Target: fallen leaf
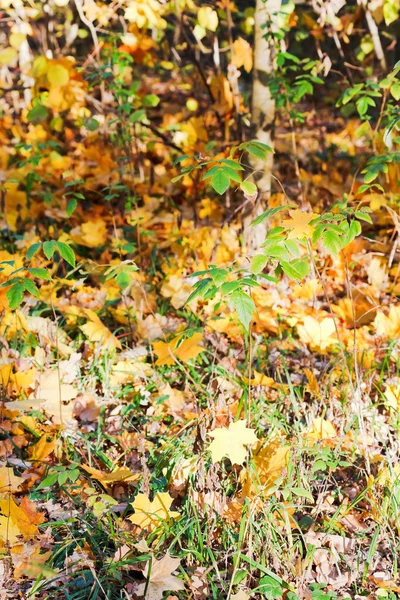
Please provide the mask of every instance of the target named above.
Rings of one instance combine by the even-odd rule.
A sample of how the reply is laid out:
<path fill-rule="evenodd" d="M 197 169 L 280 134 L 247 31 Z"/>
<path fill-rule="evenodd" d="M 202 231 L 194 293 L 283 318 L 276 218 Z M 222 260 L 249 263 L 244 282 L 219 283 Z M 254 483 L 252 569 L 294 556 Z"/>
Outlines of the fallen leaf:
<path fill-rule="evenodd" d="M 121 482 L 133 482 L 138 481 L 141 477 L 139 473 L 132 473 L 128 467 L 120 467 L 109 473 L 106 473 L 98 469 L 85 465 L 80 465 L 84 470 L 90 474 L 93 478 L 98 480 L 106 486 Z"/>
<path fill-rule="evenodd" d="M 24 483 L 24 479 L 15 475 L 13 468 L 2 466 L 0 469 L 0 494 L 15 492 L 19 491 L 20 486 Z"/>
<path fill-rule="evenodd" d="M 337 440 L 337 431 L 333 424 L 329 421 L 325 419 L 321 418 L 314 418 L 313 420 L 311 429 L 305 433 L 305 437 L 308 443 L 312 445 L 320 441 L 333 440 Z"/>
<path fill-rule="evenodd" d="M 170 509 L 173 499 L 167 492 L 163 493 L 160 492 L 155 495 L 154 501 L 150 501 L 146 494 L 140 493 L 136 496 L 135 500 L 131 505 L 135 512 L 136 513 L 128 517 L 130 521 L 142 528 L 152 531 L 158 527 L 163 522 L 167 523 L 173 520 L 180 518 L 180 513 L 176 511 L 171 511 Z"/>
<path fill-rule="evenodd" d="M 227 457 L 231 460 L 232 464 L 243 464 L 247 458 L 247 450 L 245 446 L 255 444 L 258 440 L 253 429 L 247 428 L 245 420 L 241 420 L 230 424 L 228 428 L 218 428 L 208 434 L 215 439 L 208 448 L 211 452 L 213 463 L 220 461 L 223 457 Z"/>
<path fill-rule="evenodd" d="M 333 318 L 327 317 L 320 321 L 311 316 L 305 316 L 303 319 L 303 324 L 297 324 L 297 332 L 301 340 L 305 343 L 309 345 L 311 349 L 317 350 L 323 352 L 325 351 L 333 345 L 338 343 L 337 338 L 333 337 L 336 331 L 335 322 Z"/>
<path fill-rule="evenodd" d="M 161 560 L 153 559 L 151 563 L 147 563 L 144 574 L 149 581 L 139 585 L 136 591 L 136 596 L 145 598 L 145 600 L 161 600 L 165 591 L 183 591 L 185 588 L 183 581 L 171 573 L 180 566 L 180 559 L 171 557 L 168 552 Z M 147 591 L 145 595 L 144 594 L 147 585 Z"/>
<path fill-rule="evenodd" d="M 185 363 L 194 358 L 205 349 L 197 344 L 203 339 L 203 333 L 194 333 L 192 336 L 183 340 L 181 344 L 177 346 L 178 342 L 182 339 L 181 336 L 176 336 L 168 343 L 160 341 L 153 343 L 153 349 L 158 358 L 155 364 L 156 366 L 167 365 L 171 365 L 175 364 L 174 358 L 180 360 Z"/>

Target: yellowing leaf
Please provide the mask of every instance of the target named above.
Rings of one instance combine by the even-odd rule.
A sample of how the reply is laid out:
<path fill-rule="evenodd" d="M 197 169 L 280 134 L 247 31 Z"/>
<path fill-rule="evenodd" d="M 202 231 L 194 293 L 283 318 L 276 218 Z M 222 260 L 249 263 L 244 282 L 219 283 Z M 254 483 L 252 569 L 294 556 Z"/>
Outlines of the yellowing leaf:
<path fill-rule="evenodd" d="M 395 410 L 400 410 L 400 385 L 392 385 L 388 384 L 390 385 L 386 385 L 384 393 L 385 401 L 386 406 Z"/>
<path fill-rule="evenodd" d="M 220 461 L 224 457 L 228 457 L 233 464 L 243 464 L 247 458 L 247 451 L 246 446 L 254 444 L 258 441 L 253 429 L 247 428 L 245 420 L 240 420 L 230 424 L 228 428 L 218 428 L 208 434 L 214 439 L 209 447 L 212 457 L 213 463 Z"/>
<path fill-rule="evenodd" d="M 282 221 L 282 225 L 286 228 L 290 230 L 288 235 L 288 239 L 300 239 L 305 237 L 309 237 L 313 234 L 314 228 L 308 224 L 319 215 L 316 214 L 304 212 L 298 209 L 293 210 L 289 210 L 289 214 L 292 219 L 286 219 Z"/>
<path fill-rule="evenodd" d="M 32 462 L 36 461 L 41 462 L 51 454 L 54 450 L 56 442 L 54 438 L 50 438 L 46 435 L 42 435 L 38 442 L 31 448 L 29 453 L 31 458 Z"/>
<path fill-rule="evenodd" d="M 260 442 L 253 451 L 253 459 L 250 467 L 247 469 L 242 477 L 242 497 L 255 497 L 262 493 L 266 493 L 274 484 L 277 479 L 282 476 L 288 465 L 291 450 L 290 446 L 284 446 L 280 440 L 274 440 L 265 445 Z"/>
<path fill-rule="evenodd" d="M 0 494 L 19 491 L 20 486 L 26 481 L 22 478 L 14 475 L 14 469 L 2 465 L 0 468 Z"/>
<path fill-rule="evenodd" d="M 165 591 L 181 591 L 185 589 L 184 582 L 171 573 L 180 566 L 180 560 L 176 558 L 171 557 L 168 551 L 165 556 L 160 560 L 154 559 L 146 565 L 144 576 L 149 579 L 148 587 L 146 582 L 139 585 L 135 592 L 135 595 L 146 600 L 161 600 Z M 147 585 L 147 591 L 145 595 L 144 594 Z"/>
<path fill-rule="evenodd" d="M 42 514 L 37 513 L 35 504 L 25 497 L 18 506 L 15 501 L 13 495 L 0 500 L 0 539 L 13 545 L 19 541 L 18 536 L 23 536 L 24 539 L 29 540 L 38 533 L 37 525 L 43 522 L 44 518 Z"/>
<path fill-rule="evenodd" d="M 4 49 L 4 50 L 0 51 L 0 65 L 5 66 L 5 65 L 9 65 L 14 62 L 14 61 L 18 55 L 18 53 L 16 49 L 10 46 L 10 47 Z"/>
<path fill-rule="evenodd" d="M 136 513 L 129 517 L 129 520 L 143 529 L 146 529 L 152 531 L 164 522 L 168 523 L 172 520 L 180 518 L 180 513 L 176 511 L 171 511 L 170 509 L 173 499 L 167 492 L 163 493 L 157 493 L 153 501 L 150 501 L 146 494 L 140 493 L 136 496 L 135 500 L 131 505 L 134 509 Z"/>
<path fill-rule="evenodd" d="M 109 384 L 113 387 L 120 385 L 124 385 L 130 382 L 138 381 L 151 377 L 154 373 L 152 367 L 148 364 L 139 360 L 122 360 L 117 362 L 117 364 L 113 366 Z"/>
<path fill-rule="evenodd" d="M 252 68 L 253 64 L 253 58 L 252 49 L 249 43 L 244 38 L 240 37 L 233 43 L 233 51 L 232 62 L 237 68 L 241 68 L 243 66 L 246 72 L 250 72 Z"/>
<path fill-rule="evenodd" d="M 107 240 L 107 228 L 105 223 L 101 218 L 94 221 L 86 221 L 79 226 L 71 230 L 70 234 L 72 239 L 77 243 L 92 248 L 104 245 Z"/>
<path fill-rule="evenodd" d="M 52 86 L 57 87 L 65 86 L 69 81 L 70 78 L 68 70 L 63 66 L 59 64 L 51 64 L 47 71 L 47 77 L 48 81 Z"/>
<path fill-rule="evenodd" d="M 305 435 L 306 439 L 311 446 L 318 442 L 324 440 L 329 440 L 337 438 L 337 433 L 336 429 L 333 424 L 329 421 L 325 419 L 319 418 L 315 418 L 313 421 L 312 427 Z"/>
<path fill-rule="evenodd" d="M 303 324 L 297 324 L 297 331 L 301 340 L 305 343 L 309 345 L 311 349 L 317 350 L 322 352 L 327 350 L 331 346 L 337 343 L 337 338 L 333 337 L 336 331 L 334 319 L 330 317 L 327 317 L 320 321 L 310 316 L 306 316 L 303 320 Z"/>
<path fill-rule="evenodd" d="M 197 357 L 198 354 L 204 351 L 204 348 L 197 344 L 203 339 L 203 333 L 194 333 L 191 337 L 187 338 L 178 346 L 177 345 L 181 338 L 181 336 L 177 336 L 167 343 L 160 341 L 153 343 L 153 349 L 158 358 L 155 364 L 158 366 L 165 365 L 171 365 L 175 364 L 174 358 L 186 363 L 191 359 Z"/>
<path fill-rule="evenodd" d="M 389 338 L 390 339 L 394 339 L 400 337 L 400 305 L 395 306 L 391 306 L 389 311 L 389 315 L 387 317 L 382 311 L 378 311 L 374 321 L 374 325 L 376 329 L 376 333 L 380 336 Z"/>
<path fill-rule="evenodd" d="M 85 312 L 86 316 L 90 319 L 86 324 L 80 327 L 82 331 L 91 342 L 100 343 L 103 349 L 109 350 L 114 349 L 121 349 L 121 343 L 102 322 L 95 312 L 87 309 Z"/>
<path fill-rule="evenodd" d="M 199 25 L 205 29 L 215 32 L 218 26 L 218 13 L 209 6 L 202 6 L 198 11 L 197 16 Z"/>
<path fill-rule="evenodd" d="M 102 471 L 86 465 L 81 465 L 81 467 L 93 477 L 102 483 L 106 486 L 111 485 L 115 483 L 122 482 L 129 482 L 138 481 L 140 478 L 140 474 L 134 473 L 127 467 L 121 467 L 116 469 L 110 473 L 106 473 Z"/>
<path fill-rule="evenodd" d="M 26 35 L 23 33 L 14 32 L 10 34 L 9 39 L 10 47 L 11 45 L 14 49 L 18 50 L 22 44 L 26 39 Z"/>

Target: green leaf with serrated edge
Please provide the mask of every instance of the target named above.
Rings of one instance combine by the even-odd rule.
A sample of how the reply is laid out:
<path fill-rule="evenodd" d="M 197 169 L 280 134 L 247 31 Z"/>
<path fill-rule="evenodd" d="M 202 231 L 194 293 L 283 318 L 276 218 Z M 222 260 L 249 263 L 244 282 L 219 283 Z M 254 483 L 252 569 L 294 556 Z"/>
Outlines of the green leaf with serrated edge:
<path fill-rule="evenodd" d="M 6 293 L 6 298 L 10 309 L 13 310 L 17 308 L 22 304 L 24 297 L 24 286 L 20 283 L 15 283 Z"/>
<path fill-rule="evenodd" d="M 266 160 L 267 156 L 267 151 L 264 149 L 254 145 L 249 145 L 247 148 L 247 152 L 252 155 L 262 160 Z"/>
<path fill-rule="evenodd" d="M 229 159 L 223 159 L 219 162 L 222 164 L 225 164 L 236 170 L 244 170 L 244 169 L 240 164 L 233 160 Z"/>
<path fill-rule="evenodd" d="M 209 274 L 213 281 L 216 285 L 220 285 L 225 282 L 227 277 L 228 277 L 229 272 L 225 269 L 210 269 Z"/>
<path fill-rule="evenodd" d="M 235 182 L 242 183 L 242 178 L 240 174 L 238 171 L 227 166 L 223 166 L 223 173 Z"/>
<path fill-rule="evenodd" d="M 43 243 L 43 251 L 47 259 L 51 259 L 55 251 L 56 247 L 55 243 L 52 239 L 52 241 L 47 241 Z"/>
<path fill-rule="evenodd" d="M 215 166 L 210 169 L 203 175 L 202 180 L 205 180 L 211 177 L 217 173 L 220 172 L 222 172 L 223 169 L 222 169 L 221 165 L 216 165 L 218 166 Z"/>
<path fill-rule="evenodd" d="M 333 231 L 325 230 L 321 237 L 322 242 L 324 246 L 327 250 L 335 255 L 341 250 L 342 246 L 341 241 L 338 235 Z"/>
<path fill-rule="evenodd" d="M 294 240 L 289 239 L 285 241 L 285 245 L 287 249 L 293 256 L 298 257 L 300 256 L 300 250 L 297 244 Z"/>
<path fill-rule="evenodd" d="M 254 196 L 258 191 L 257 186 L 253 183 L 249 181 L 243 181 L 240 186 L 241 190 L 246 194 L 249 196 Z"/>
<path fill-rule="evenodd" d="M 40 249 L 42 244 L 40 243 L 42 242 L 38 242 L 33 244 L 27 249 L 26 256 L 27 260 L 30 260 Z"/>
<path fill-rule="evenodd" d="M 263 271 L 269 259 L 269 257 L 264 254 L 260 254 L 254 256 L 251 261 L 250 267 L 250 271 L 255 274 L 258 274 Z"/>
<path fill-rule="evenodd" d="M 42 268 L 29 268 L 28 271 L 33 277 L 39 278 L 45 280 L 51 280 L 51 276 L 47 270 L 48 269 Z"/>
<path fill-rule="evenodd" d="M 38 289 L 33 281 L 26 278 L 24 278 L 21 283 L 26 291 L 36 297 L 40 296 L 39 290 Z"/>
<path fill-rule="evenodd" d="M 230 305 L 232 309 L 236 310 L 239 320 L 247 332 L 254 311 L 256 307 L 253 300 L 249 295 L 242 291 L 235 291 L 230 297 Z"/>
<path fill-rule="evenodd" d="M 196 298 L 204 296 L 209 289 L 210 285 L 212 282 L 211 278 L 210 278 L 199 281 L 195 284 L 196 288 L 189 296 L 186 301 L 185 304 L 186 305 Z"/>
<path fill-rule="evenodd" d="M 227 282 L 221 285 L 221 291 L 223 295 L 228 294 L 237 290 L 240 285 L 238 281 L 230 281 L 232 282 Z"/>
<path fill-rule="evenodd" d="M 267 210 L 252 221 L 251 225 L 257 225 L 264 221 L 264 220 L 273 216 L 279 212 L 292 208 L 296 205 L 291 204 L 290 205 L 286 205 L 272 208 Z"/>
<path fill-rule="evenodd" d="M 63 242 L 57 242 L 57 247 L 60 254 L 63 259 L 69 264 L 73 267 L 75 267 L 75 256 L 74 252 L 70 246 Z"/>
<path fill-rule="evenodd" d="M 211 179 L 211 185 L 215 191 L 216 191 L 221 195 L 225 193 L 228 188 L 230 184 L 230 179 L 222 171 L 218 171 Z"/>
<path fill-rule="evenodd" d="M 359 211 L 355 211 L 355 216 L 359 219 L 368 223 L 373 224 L 373 222 L 369 214 Z"/>
<path fill-rule="evenodd" d="M 321 224 L 316 227 L 312 235 L 312 240 L 313 244 L 316 244 L 318 240 L 319 240 L 325 229 L 325 224 Z"/>
<path fill-rule="evenodd" d="M 295 281 L 299 281 L 303 279 L 303 276 L 296 267 L 296 265 L 287 261 L 282 261 L 281 260 L 280 265 L 283 271 L 289 278 L 290 279 Z"/>

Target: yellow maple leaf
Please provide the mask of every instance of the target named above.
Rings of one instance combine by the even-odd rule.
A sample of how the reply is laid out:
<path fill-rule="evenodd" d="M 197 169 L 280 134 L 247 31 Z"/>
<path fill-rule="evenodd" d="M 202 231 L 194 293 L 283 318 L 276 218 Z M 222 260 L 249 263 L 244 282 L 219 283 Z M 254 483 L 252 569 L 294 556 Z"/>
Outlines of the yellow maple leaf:
<path fill-rule="evenodd" d="M 77 243 L 92 248 L 104 245 L 107 240 L 107 229 L 106 224 L 101 218 L 94 221 L 86 221 L 79 226 L 71 230 L 70 233 L 71 238 Z"/>
<path fill-rule="evenodd" d="M 239 37 L 233 44 L 233 51 L 232 62 L 237 68 L 241 68 L 243 66 L 246 72 L 250 72 L 252 68 L 253 64 L 253 56 L 252 49 L 248 41 L 241 37 Z"/>
<path fill-rule="evenodd" d="M 274 484 L 277 479 L 282 476 L 288 465 L 289 462 L 291 447 L 282 445 L 281 440 L 273 440 L 267 444 L 259 443 L 253 452 L 253 458 L 251 466 L 241 475 L 242 483 L 242 497 L 247 497 L 251 498 L 259 495 L 261 492 L 266 493 Z"/>
<path fill-rule="evenodd" d="M 100 343 L 103 349 L 111 350 L 114 349 L 121 349 L 121 343 L 102 322 L 95 312 L 86 308 L 85 313 L 89 320 L 86 324 L 80 327 L 81 330 L 91 342 Z"/>
<path fill-rule="evenodd" d="M 15 476 L 13 468 L 2 466 L 0 469 L 0 494 L 19 491 L 20 486 L 26 481 L 21 477 Z"/>
<path fill-rule="evenodd" d="M 306 440 L 311 446 L 320 441 L 335 440 L 337 437 L 337 433 L 336 429 L 332 423 L 328 420 L 321 418 L 314 418 L 313 420 L 311 429 L 305 434 Z"/>
<path fill-rule="evenodd" d="M 387 316 L 381 311 L 377 312 L 374 322 L 376 332 L 379 336 L 386 337 L 390 339 L 394 339 L 400 337 L 400 304 L 395 306 L 391 306 L 389 311 L 389 315 Z"/>
<path fill-rule="evenodd" d="M 205 350 L 205 349 L 197 344 L 203 339 L 203 333 L 194 333 L 191 337 L 187 338 L 178 346 L 177 345 L 181 338 L 181 336 L 177 336 L 168 342 L 157 341 L 153 343 L 153 349 L 158 358 L 155 365 L 159 366 L 164 365 L 173 365 L 175 362 L 174 358 L 186 363 L 191 359 L 197 357 L 197 355 Z"/>
<path fill-rule="evenodd" d="M 282 221 L 282 224 L 285 228 L 290 230 L 288 235 L 288 239 L 300 239 L 305 237 L 309 237 L 313 234 L 314 229 L 309 223 L 319 215 L 312 213 L 307 213 L 298 209 L 293 210 L 289 210 L 289 214 L 292 219 L 286 219 Z"/>
<path fill-rule="evenodd" d="M 53 438 L 51 438 L 46 434 L 41 436 L 38 442 L 31 448 L 29 452 L 30 458 L 33 462 L 35 461 L 42 462 L 53 452 L 57 441 Z"/>
<path fill-rule="evenodd" d="M 138 382 L 142 379 L 146 379 L 154 374 L 154 371 L 150 365 L 140 360 L 120 360 L 113 366 L 110 378 L 110 383 L 111 387 L 115 387 L 126 384 L 130 382 Z"/>
<path fill-rule="evenodd" d="M 130 521 L 142 528 L 152 531 L 158 527 L 163 522 L 169 522 L 177 519 L 181 516 L 179 512 L 169 510 L 174 499 L 166 492 L 164 493 L 158 492 L 153 501 L 150 501 L 146 494 L 140 493 L 136 496 L 135 500 L 131 505 L 136 513 L 128 517 Z"/>
<path fill-rule="evenodd" d="M 247 451 L 246 446 L 254 444 L 258 441 L 253 429 L 247 428 L 245 419 L 230 424 L 228 428 L 217 428 L 208 434 L 214 438 L 209 447 L 212 457 L 213 463 L 220 461 L 223 457 L 227 457 L 231 460 L 232 464 L 243 464 L 247 458 Z"/>
<path fill-rule="evenodd" d="M 327 317 L 320 321 L 310 316 L 306 316 L 303 320 L 303 324 L 297 324 L 297 332 L 301 340 L 305 343 L 309 345 L 311 349 L 320 351 L 321 352 L 326 351 L 328 348 L 337 343 L 337 338 L 333 337 L 336 331 L 334 318 Z"/>
<path fill-rule="evenodd" d="M 15 501 L 13 496 L 8 496 L 4 499 L 0 499 L 0 540 L 13 545 L 19 541 L 19 536 L 22 536 L 26 540 L 33 538 L 38 532 L 37 524 L 43 523 L 44 519 L 43 515 L 36 512 L 36 505 L 27 498 L 24 498 L 18 506 Z"/>

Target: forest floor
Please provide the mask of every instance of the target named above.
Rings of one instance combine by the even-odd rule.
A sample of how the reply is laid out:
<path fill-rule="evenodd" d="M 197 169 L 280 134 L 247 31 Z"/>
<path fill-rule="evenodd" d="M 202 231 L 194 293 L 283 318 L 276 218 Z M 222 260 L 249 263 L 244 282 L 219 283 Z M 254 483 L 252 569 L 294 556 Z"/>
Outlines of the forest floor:
<path fill-rule="evenodd" d="M 398 559 L 400 548 L 400 380 L 399 376 L 400 290 L 396 214 L 376 193 L 362 199 L 373 208 L 372 223 L 338 256 L 316 250 L 310 275 L 301 285 L 284 277 L 276 283 L 265 280 L 251 291 L 257 309 L 247 338 L 233 310 L 218 298 L 186 302 L 193 289 L 193 272 L 246 260 L 241 214 L 230 220 L 234 207 L 188 178 L 175 185 L 170 150 L 155 134 L 151 144 L 139 149 L 134 173 L 116 159 L 115 143 L 103 133 L 65 129 L 62 153 L 42 145 L 50 140 L 41 124 L 22 126 L 5 115 L 0 122 L 0 165 L 7 183 L 0 255 L 3 283 L 15 267 L 26 269 L 26 250 L 37 242 L 53 238 L 72 245 L 78 262 L 74 269 L 61 259 L 34 258 L 32 266 L 49 269 L 54 279 L 41 283 L 39 297 L 27 296 L 19 309 L 10 311 L 5 296 L 8 287 L 0 288 L 2 311 L 0 376 L 3 389 L 0 440 L 0 598 L 103 599 L 278 599 L 395 598 L 398 593 Z M 310 110 L 305 124 L 296 131 L 300 181 L 295 175 L 292 131 L 282 122 L 277 128 L 271 208 L 304 196 L 314 212 L 321 212 L 356 186 L 355 156 L 367 151 L 369 141 L 358 121 Z M 81 195 L 76 210 L 68 218 L 66 205 L 71 188 Z M 34 172 L 36 179 L 31 197 L 19 183 Z M 31 146 L 16 149 L 9 132 Z M 128 270 L 132 258 L 139 270 Z M 42 153 L 35 163 L 34 147 Z"/>

